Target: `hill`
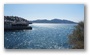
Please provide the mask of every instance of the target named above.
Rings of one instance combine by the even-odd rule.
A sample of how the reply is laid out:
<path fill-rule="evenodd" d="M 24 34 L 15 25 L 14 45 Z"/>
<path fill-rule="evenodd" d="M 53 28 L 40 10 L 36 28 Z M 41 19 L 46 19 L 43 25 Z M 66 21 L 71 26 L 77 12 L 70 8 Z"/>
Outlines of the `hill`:
<path fill-rule="evenodd" d="M 43 19 L 45 20 L 35 20 L 30 22 L 35 23 L 71 23 L 75 24 L 76 22 L 71 21 L 67 20 L 55 19 L 49 20 Z"/>
<path fill-rule="evenodd" d="M 29 23 L 30 25 L 31 22 L 23 18 L 16 16 L 4 16 L 4 22 L 14 22 L 15 23 L 20 22 L 24 23 L 22 22 Z"/>

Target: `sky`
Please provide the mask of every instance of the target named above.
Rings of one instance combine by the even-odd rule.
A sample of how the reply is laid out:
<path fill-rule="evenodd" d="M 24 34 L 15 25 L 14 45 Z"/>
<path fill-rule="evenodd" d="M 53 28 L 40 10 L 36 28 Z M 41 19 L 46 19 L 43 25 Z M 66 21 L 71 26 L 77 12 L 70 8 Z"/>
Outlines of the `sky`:
<path fill-rule="evenodd" d="M 60 19 L 64 20 L 62 19 L 70 20 L 76 22 L 84 21 L 84 4 L 4 4 L 4 15 L 7 16 L 16 16 L 24 18 L 28 20 L 33 20 L 42 19 L 40 20 L 45 19 L 49 20 L 53 19 L 58 18 L 56 19 Z"/>

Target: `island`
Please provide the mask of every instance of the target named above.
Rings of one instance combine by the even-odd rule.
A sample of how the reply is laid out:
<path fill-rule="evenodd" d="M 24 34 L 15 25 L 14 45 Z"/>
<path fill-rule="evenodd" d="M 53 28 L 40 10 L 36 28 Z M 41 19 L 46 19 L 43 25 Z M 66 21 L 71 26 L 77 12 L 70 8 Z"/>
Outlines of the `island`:
<path fill-rule="evenodd" d="M 55 23 L 68 24 L 75 24 L 77 23 L 69 20 L 63 20 L 55 18 L 56 19 L 49 20 L 45 19 L 41 20 L 37 19 L 39 20 L 34 20 L 30 22 L 34 23 Z"/>
<path fill-rule="evenodd" d="M 31 22 L 23 18 L 16 16 L 4 16 L 4 30 L 21 30 L 28 29 L 32 29 L 32 27 L 28 25 L 33 23 L 31 23 Z"/>

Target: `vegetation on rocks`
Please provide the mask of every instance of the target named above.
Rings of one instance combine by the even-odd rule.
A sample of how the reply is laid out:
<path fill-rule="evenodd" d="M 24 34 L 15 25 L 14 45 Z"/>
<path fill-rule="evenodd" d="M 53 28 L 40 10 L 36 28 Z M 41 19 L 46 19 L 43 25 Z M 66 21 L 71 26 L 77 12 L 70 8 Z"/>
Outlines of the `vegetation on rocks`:
<path fill-rule="evenodd" d="M 4 16 L 4 21 L 8 21 L 17 22 L 30 22 L 25 19 L 20 17 L 14 16 Z"/>

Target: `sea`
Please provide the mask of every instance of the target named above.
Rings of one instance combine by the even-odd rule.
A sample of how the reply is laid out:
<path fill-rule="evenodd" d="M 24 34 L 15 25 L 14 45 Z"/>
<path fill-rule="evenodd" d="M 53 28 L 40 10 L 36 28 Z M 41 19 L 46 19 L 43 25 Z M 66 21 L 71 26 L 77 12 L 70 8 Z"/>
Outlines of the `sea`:
<path fill-rule="evenodd" d="M 69 49 L 73 47 L 71 46 L 73 45 L 69 44 L 69 38 L 68 38 L 71 33 L 72 35 L 74 28 L 75 30 L 75 26 L 78 24 L 67 24 L 53 23 L 35 23 L 28 25 L 32 27 L 32 30 L 16 30 L 12 31 L 14 30 L 10 31 L 4 31 L 4 48 L 7 49 Z"/>

